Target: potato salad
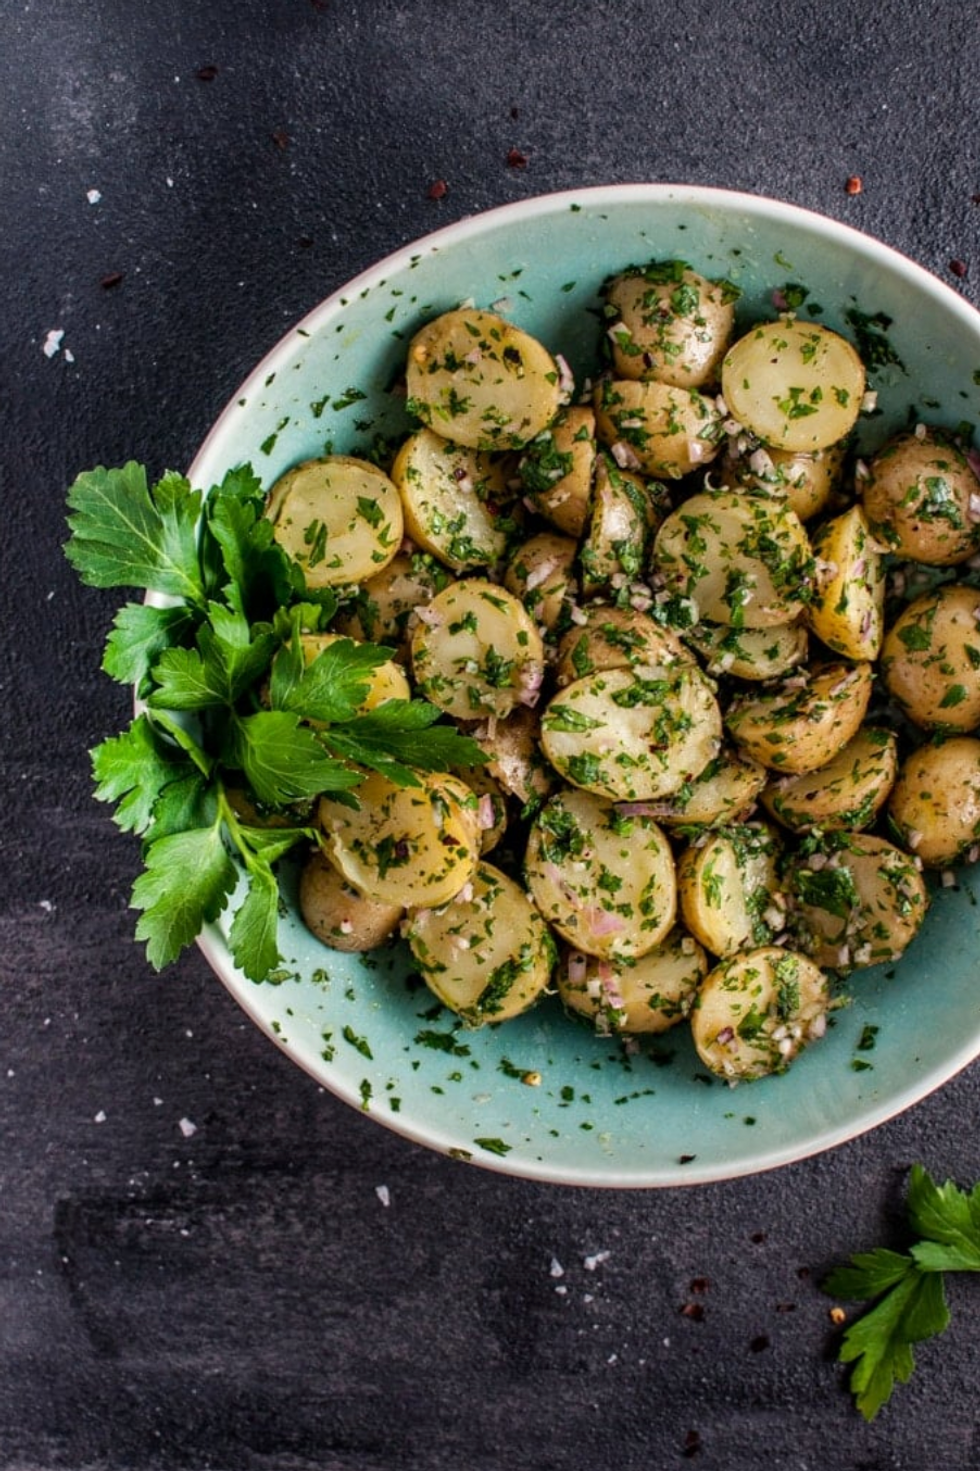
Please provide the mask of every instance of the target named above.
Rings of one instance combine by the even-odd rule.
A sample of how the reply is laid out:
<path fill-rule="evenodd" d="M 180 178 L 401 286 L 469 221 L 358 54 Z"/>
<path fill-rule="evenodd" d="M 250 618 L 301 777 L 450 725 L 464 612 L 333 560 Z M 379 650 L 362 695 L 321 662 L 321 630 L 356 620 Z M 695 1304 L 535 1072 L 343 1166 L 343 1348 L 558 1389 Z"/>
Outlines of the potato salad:
<path fill-rule="evenodd" d="M 625 1040 L 687 1024 L 703 1066 L 731 1084 L 779 1072 L 825 1032 L 845 976 L 897 958 L 915 940 L 930 899 L 926 879 L 980 856 L 980 593 L 968 578 L 980 550 L 980 484 L 971 448 L 948 426 L 918 424 L 859 453 L 856 443 L 874 442 L 875 403 L 856 344 L 812 317 L 774 306 L 768 320 L 743 320 L 735 288 L 672 259 L 628 268 L 604 284 L 593 378 L 576 383 L 562 358 L 497 312 L 464 305 L 427 320 L 407 346 L 404 385 L 413 430 L 379 460 L 329 454 L 294 467 L 270 491 L 266 515 L 313 590 L 329 585 L 340 601 L 330 635 L 385 644 L 391 660 L 372 674 L 372 707 L 411 690 L 476 740 L 484 760 L 466 769 L 418 772 L 414 786 L 369 772 L 355 794 L 327 791 L 316 804 L 317 840 L 301 877 L 300 911 L 324 945 L 362 951 L 403 939 L 431 992 L 469 1027 L 500 1024 L 554 994 L 571 1020 Z"/>

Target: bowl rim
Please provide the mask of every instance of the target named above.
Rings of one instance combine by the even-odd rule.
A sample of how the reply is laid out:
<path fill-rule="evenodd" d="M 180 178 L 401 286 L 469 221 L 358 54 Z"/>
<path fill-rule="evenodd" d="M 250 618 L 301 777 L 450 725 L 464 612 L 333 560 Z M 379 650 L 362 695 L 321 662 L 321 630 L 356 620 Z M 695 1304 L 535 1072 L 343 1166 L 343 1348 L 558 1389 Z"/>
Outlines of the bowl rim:
<path fill-rule="evenodd" d="M 810 208 L 762 194 L 711 185 L 658 182 L 629 182 L 593 185 L 545 192 L 463 216 L 396 248 L 332 291 L 289 327 L 241 381 L 197 449 L 186 475 L 194 485 L 210 485 L 227 466 L 225 458 L 212 470 L 211 463 L 241 402 L 295 354 L 297 337 L 309 335 L 358 296 L 420 258 L 507 224 L 569 210 L 573 206 L 596 208 L 624 204 L 714 206 L 730 212 L 741 211 L 751 218 L 792 225 L 833 237 L 867 259 L 876 260 L 950 311 L 980 338 L 980 311 L 956 290 L 902 251 L 850 224 Z M 475 1155 L 466 1162 L 492 1173 L 541 1183 L 593 1189 L 639 1190 L 697 1186 L 756 1176 L 812 1158 L 860 1138 L 926 1099 L 980 1057 L 980 1028 L 946 1058 L 888 1098 L 863 1110 L 859 1119 L 843 1123 L 810 1139 L 760 1150 L 751 1160 L 644 1167 L 641 1177 L 612 1168 L 550 1166 L 544 1160 Z M 324 1090 L 361 1112 L 361 1100 L 346 1081 L 318 1071 L 277 1035 L 253 997 L 254 987 L 236 970 L 218 923 L 206 925 L 196 942 L 208 964 L 256 1026 Z M 371 1113 L 371 1120 L 407 1140 L 446 1156 L 454 1141 L 436 1127 L 415 1125 L 409 1116 Z"/>

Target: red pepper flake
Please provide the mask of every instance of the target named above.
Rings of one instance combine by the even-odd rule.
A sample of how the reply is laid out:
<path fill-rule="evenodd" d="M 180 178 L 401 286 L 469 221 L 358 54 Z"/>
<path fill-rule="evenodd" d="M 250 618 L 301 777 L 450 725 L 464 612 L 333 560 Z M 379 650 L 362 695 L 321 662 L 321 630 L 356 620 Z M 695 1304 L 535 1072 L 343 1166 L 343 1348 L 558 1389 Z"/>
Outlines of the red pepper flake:
<path fill-rule="evenodd" d="M 863 186 L 862 179 L 856 175 L 852 175 L 846 180 L 845 187 L 845 192 L 849 195 L 853 196 L 861 193 Z"/>
<path fill-rule="evenodd" d="M 695 1322 L 703 1322 L 705 1315 L 705 1309 L 703 1304 L 699 1303 L 685 1303 L 679 1310 L 681 1315 Z"/>
<path fill-rule="evenodd" d="M 314 243 L 313 238 L 307 235 L 302 235 L 297 242 L 301 249 L 311 249 Z"/>
<path fill-rule="evenodd" d="M 427 192 L 427 197 L 432 200 L 439 200 L 445 197 L 448 192 L 448 183 L 443 179 L 438 179 L 429 185 Z"/>
<path fill-rule="evenodd" d="M 770 1339 L 766 1334 L 761 1334 L 754 1337 L 750 1343 L 750 1348 L 752 1352 L 757 1353 L 762 1352 L 770 1347 Z"/>
<path fill-rule="evenodd" d="M 678 1163 L 685 1164 L 692 1162 L 696 1159 L 696 1154 L 682 1154 L 678 1156 Z"/>
<path fill-rule="evenodd" d="M 759 1231 L 751 1234 L 750 1241 L 754 1244 L 761 1244 L 765 1242 L 767 1238 L 767 1233 L 763 1231 Z"/>
<path fill-rule="evenodd" d="M 692 1458 L 700 1452 L 701 1448 L 701 1438 L 698 1430 L 690 1430 L 686 1433 L 682 1449 L 682 1456 L 685 1458 Z"/>
<path fill-rule="evenodd" d="M 517 120 L 519 116 L 519 108 L 515 105 L 510 108 L 510 116 L 512 120 Z"/>
<path fill-rule="evenodd" d="M 697 1277 L 691 1280 L 689 1289 L 693 1294 L 700 1295 L 704 1294 L 708 1289 L 710 1285 L 709 1279 L 705 1277 Z"/>
<path fill-rule="evenodd" d="M 527 168 L 528 162 L 528 156 L 516 147 L 512 147 L 508 152 L 506 161 L 509 168 L 522 169 Z"/>
<path fill-rule="evenodd" d="M 802 1280 L 807 1280 L 811 1274 L 810 1268 L 804 1265 L 799 1267 L 797 1270 L 797 1277 Z"/>
<path fill-rule="evenodd" d="M 209 82 L 214 80 L 218 74 L 218 67 L 213 64 L 208 64 L 198 68 L 196 75 L 197 79 L 203 82 Z"/>
<path fill-rule="evenodd" d="M 271 135 L 272 141 L 278 150 L 284 151 L 288 148 L 290 141 L 289 136 L 285 130 L 281 129 L 277 129 Z"/>
<path fill-rule="evenodd" d="M 776 1304 L 776 1313 L 788 1313 L 796 1310 L 796 1304 L 793 1302 L 780 1302 Z"/>
<path fill-rule="evenodd" d="M 103 289 L 108 290 L 116 287 L 121 284 L 124 278 L 124 273 L 119 271 L 115 271 L 107 274 L 102 278 L 100 284 Z"/>
<path fill-rule="evenodd" d="M 980 193 L 976 193 L 971 196 L 971 202 L 975 205 L 980 205 Z"/>
<path fill-rule="evenodd" d="M 967 274 L 967 266 L 966 262 L 957 258 L 949 261 L 949 268 L 953 275 L 959 278 L 964 278 Z"/>

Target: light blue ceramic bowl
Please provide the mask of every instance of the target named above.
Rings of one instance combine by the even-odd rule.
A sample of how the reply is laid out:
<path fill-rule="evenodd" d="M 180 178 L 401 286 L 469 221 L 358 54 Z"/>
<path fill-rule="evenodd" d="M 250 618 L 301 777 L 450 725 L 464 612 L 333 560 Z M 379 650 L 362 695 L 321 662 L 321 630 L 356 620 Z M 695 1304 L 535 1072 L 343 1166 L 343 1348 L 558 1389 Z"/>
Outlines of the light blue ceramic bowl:
<path fill-rule="evenodd" d="M 938 893 L 924 930 L 900 964 L 852 977 L 852 1005 L 837 1013 L 834 1026 L 785 1075 L 733 1088 L 707 1077 L 682 1026 L 635 1057 L 567 1019 L 554 998 L 502 1028 L 467 1032 L 419 986 L 403 951 L 351 958 L 321 947 L 290 912 L 282 927 L 283 980 L 253 985 L 232 966 L 222 926 L 211 927 L 200 942 L 210 964 L 257 1024 L 324 1087 L 406 1138 L 497 1171 L 546 1181 L 604 1187 L 649 1187 L 701 1183 L 762 1171 L 835 1146 L 909 1108 L 980 1054 L 980 875 L 966 871 L 956 887 Z M 727 276 L 740 286 L 742 316 L 773 315 L 773 291 L 795 282 L 809 290 L 803 309 L 820 308 L 820 321 L 849 331 L 848 312 L 892 319 L 886 337 L 897 360 L 872 374 L 883 415 L 871 425 L 876 439 L 912 415 L 951 424 L 980 418 L 980 316 L 937 279 L 893 250 L 832 220 L 770 200 L 706 188 L 633 184 L 536 198 L 462 221 L 396 252 L 319 305 L 260 363 L 210 432 L 190 471 L 195 484 L 207 488 L 232 465 L 250 460 L 268 484 L 297 460 L 332 449 L 355 453 L 377 433 L 396 434 L 405 427 L 400 400 L 390 393 L 410 336 L 425 319 L 466 299 L 498 309 L 563 354 L 580 377 L 593 362 L 599 326 L 593 313 L 602 279 L 630 263 L 680 256 L 708 276 Z M 542 1076 L 537 1088 L 520 1081 L 529 1070 Z"/>

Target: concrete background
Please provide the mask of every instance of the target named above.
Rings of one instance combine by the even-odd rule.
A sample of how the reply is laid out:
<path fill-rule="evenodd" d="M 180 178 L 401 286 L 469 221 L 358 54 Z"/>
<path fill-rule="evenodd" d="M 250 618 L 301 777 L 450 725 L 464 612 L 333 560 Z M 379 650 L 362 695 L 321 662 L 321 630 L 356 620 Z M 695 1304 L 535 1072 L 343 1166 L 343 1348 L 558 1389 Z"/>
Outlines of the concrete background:
<path fill-rule="evenodd" d="M 126 905 L 137 854 L 91 797 L 87 749 L 127 719 L 126 697 L 97 667 L 116 596 L 81 589 L 62 558 L 65 489 L 77 470 L 134 456 L 157 468 L 185 466 L 241 378 L 294 320 L 365 265 L 429 229 L 486 207 L 566 186 L 632 180 L 696 181 L 770 194 L 845 220 L 903 250 L 976 302 L 980 279 L 975 8 L 936 3 L 735 3 L 519 0 L 155 0 L 6 0 L 0 7 L 0 525 L 4 790 L 0 906 L 0 1466 L 1 1470 L 432 1471 L 629 1471 L 663 1466 L 979 1470 L 977 1280 L 951 1282 L 952 1328 L 919 1351 L 917 1374 L 870 1427 L 851 1408 L 819 1279 L 833 1262 L 879 1240 L 900 1246 L 904 1176 L 912 1160 L 968 1184 L 980 1176 L 980 1068 L 975 1066 L 907 1115 L 840 1150 L 764 1177 L 686 1191 L 612 1195 L 535 1186 L 457 1165 L 400 1140 L 324 1093 L 254 1030 L 194 950 L 161 977 L 145 964 Z M 65 334 L 53 357 L 42 350 L 52 330 Z"/>

